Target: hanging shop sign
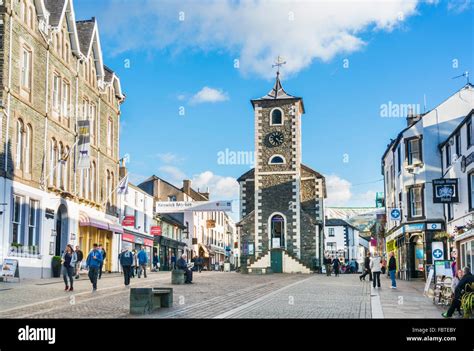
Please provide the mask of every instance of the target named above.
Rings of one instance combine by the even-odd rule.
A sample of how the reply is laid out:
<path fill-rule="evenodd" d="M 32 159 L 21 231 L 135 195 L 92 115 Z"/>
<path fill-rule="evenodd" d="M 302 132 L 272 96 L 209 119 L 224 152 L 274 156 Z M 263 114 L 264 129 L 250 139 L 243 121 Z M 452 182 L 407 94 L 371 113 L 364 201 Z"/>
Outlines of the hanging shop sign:
<path fill-rule="evenodd" d="M 151 229 L 151 234 L 154 236 L 161 236 L 162 234 L 162 230 L 161 226 L 152 226 Z"/>
<path fill-rule="evenodd" d="M 433 203 L 455 203 L 459 202 L 458 187 L 458 179 L 434 179 L 433 182 Z"/>
<path fill-rule="evenodd" d="M 392 221 L 400 221 L 401 219 L 401 210 L 397 208 L 395 208 L 390 211 L 390 217 Z"/>
<path fill-rule="evenodd" d="M 444 247 L 443 242 L 442 242 L 436 241 L 438 242 L 432 242 L 432 260 L 434 261 L 439 260 L 443 260 L 444 258 Z"/>
<path fill-rule="evenodd" d="M 55 211 L 54 209 L 46 208 L 45 211 L 45 218 L 48 219 L 54 219 L 55 217 Z"/>
<path fill-rule="evenodd" d="M 135 225 L 135 217 L 133 216 L 125 216 L 124 221 L 123 219 L 122 225 L 126 227 L 134 227 Z"/>
<path fill-rule="evenodd" d="M 206 224 L 207 229 L 214 229 L 216 226 L 216 221 L 214 220 L 208 220 L 207 219 Z"/>

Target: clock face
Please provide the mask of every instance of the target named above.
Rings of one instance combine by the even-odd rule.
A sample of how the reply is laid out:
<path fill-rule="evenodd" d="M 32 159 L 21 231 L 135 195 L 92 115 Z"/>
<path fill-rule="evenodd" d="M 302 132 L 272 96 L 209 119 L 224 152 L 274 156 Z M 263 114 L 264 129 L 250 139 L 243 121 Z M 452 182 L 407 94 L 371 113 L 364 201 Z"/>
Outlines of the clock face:
<path fill-rule="evenodd" d="M 284 137 L 283 133 L 279 132 L 273 132 L 268 135 L 268 142 L 273 146 L 278 146 L 282 145 L 284 141 Z"/>

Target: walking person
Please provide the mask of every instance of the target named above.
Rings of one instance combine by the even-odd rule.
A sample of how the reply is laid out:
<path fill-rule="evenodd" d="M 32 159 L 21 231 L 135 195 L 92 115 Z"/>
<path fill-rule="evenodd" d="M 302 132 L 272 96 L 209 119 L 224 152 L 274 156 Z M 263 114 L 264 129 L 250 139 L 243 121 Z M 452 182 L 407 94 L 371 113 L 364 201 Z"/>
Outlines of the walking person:
<path fill-rule="evenodd" d="M 381 259 L 381 274 L 384 275 L 385 275 L 386 271 L 386 268 L 387 262 L 385 258 L 385 257 L 382 256 Z"/>
<path fill-rule="evenodd" d="M 176 269 L 176 257 L 173 252 L 171 259 L 171 268 L 172 270 Z"/>
<path fill-rule="evenodd" d="M 203 268 L 204 259 L 200 256 L 197 258 L 198 266 L 198 272 L 201 273 Z"/>
<path fill-rule="evenodd" d="M 153 268 L 155 271 L 155 272 L 159 271 L 159 260 L 158 253 L 156 252 L 154 252 L 153 260 L 152 264 L 153 262 Z"/>
<path fill-rule="evenodd" d="M 79 246 L 76 246 L 75 252 L 76 254 L 77 262 L 76 260 L 75 278 L 78 279 L 80 278 L 80 272 L 82 263 L 84 256 L 83 257 L 83 252 L 81 251 Z"/>
<path fill-rule="evenodd" d="M 370 267 L 370 253 L 368 253 L 364 260 L 364 272 L 361 276 L 360 274 L 360 278 L 361 282 L 363 279 L 365 282 L 365 278 L 368 274 L 369 276 L 369 281 L 372 281 L 372 275 Z"/>
<path fill-rule="evenodd" d="M 101 279 L 103 267 L 104 262 L 106 258 L 106 252 L 104 248 L 103 249 L 102 244 L 99 244 L 99 249 L 101 253 L 102 257 L 102 261 L 100 266 L 99 271 L 98 279 Z"/>
<path fill-rule="evenodd" d="M 73 291 L 73 281 L 75 265 L 77 260 L 77 257 L 72 246 L 71 245 L 67 245 L 63 253 L 61 258 L 62 268 L 62 273 L 65 284 L 65 291 Z"/>
<path fill-rule="evenodd" d="M 338 258 L 336 257 L 335 257 L 332 262 L 335 275 L 335 277 L 338 277 L 339 275 L 340 266 L 340 262 Z"/>
<path fill-rule="evenodd" d="M 396 260 L 393 252 L 390 252 L 389 257 L 388 270 L 391 280 L 391 287 L 392 289 L 396 289 L 397 288 L 396 281 Z"/>
<path fill-rule="evenodd" d="M 133 253 L 131 252 L 126 248 L 124 248 L 119 256 L 119 261 L 122 267 L 124 276 L 124 283 L 127 288 L 128 286 L 129 288 L 132 269 L 133 259 Z"/>
<path fill-rule="evenodd" d="M 89 270 L 89 274 L 88 275 L 93 287 L 93 291 L 94 293 L 97 289 L 97 281 L 99 272 L 99 268 L 100 268 L 103 262 L 102 254 L 100 250 L 98 249 L 98 245 L 99 244 L 95 243 L 93 245 L 93 249 L 89 254 L 86 261 L 86 266 Z"/>
<path fill-rule="evenodd" d="M 138 256 L 137 254 L 139 268 L 138 269 L 138 278 L 141 278 L 141 274 L 143 270 L 144 276 L 144 278 L 147 278 L 146 269 L 147 264 L 148 262 L 148 258 L 144 248 L 142 246 L 142 248 L 138 254 Z"/>
<path fill-rule="evenodd" d="M 325 266 L 326 271 L 326 275 L 329 276 L 331 276 L 331 259 L 327 256 L 325 256 L 323 262 Z"/>
<path fill-rule="evenodd" d="M 370 262 L 370 267 L 373 277 L 373 287 L 375 288 L 379 288 L 381 287 L 380 283 L 381 267 L 381 257 L 376 254 L 375 255 Z"/>

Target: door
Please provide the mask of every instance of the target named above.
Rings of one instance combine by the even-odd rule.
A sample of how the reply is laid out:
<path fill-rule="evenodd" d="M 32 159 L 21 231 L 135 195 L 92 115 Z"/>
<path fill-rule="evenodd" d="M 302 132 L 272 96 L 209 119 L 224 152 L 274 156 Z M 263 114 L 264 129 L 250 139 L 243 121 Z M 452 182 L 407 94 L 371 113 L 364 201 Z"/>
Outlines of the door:
<path fill-rule="evenodd" d="M 281 273 L 283 272 L 282 265 L 282 261 L 283 251 L 278 249 L 275 249 L 271 251 L 271 267 L 273 272 L 276 273 Z"/>

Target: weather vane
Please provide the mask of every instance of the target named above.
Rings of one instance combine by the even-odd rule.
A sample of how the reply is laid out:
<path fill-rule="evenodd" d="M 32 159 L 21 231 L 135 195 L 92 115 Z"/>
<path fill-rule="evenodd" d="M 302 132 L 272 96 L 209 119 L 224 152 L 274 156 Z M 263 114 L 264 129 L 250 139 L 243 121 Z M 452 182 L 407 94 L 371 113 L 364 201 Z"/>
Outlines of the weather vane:
<path fill-rule="evenodd" d="M 276 61 L 274 65 L 272 65 L 272 68 L 278 67 L 277 71 L 277 75 L 281 74 L 280 73 L 280 67 L 286 64 L 287 62 L 282 60 L 284 59 L 280 56 L 278 56 Z"/>

